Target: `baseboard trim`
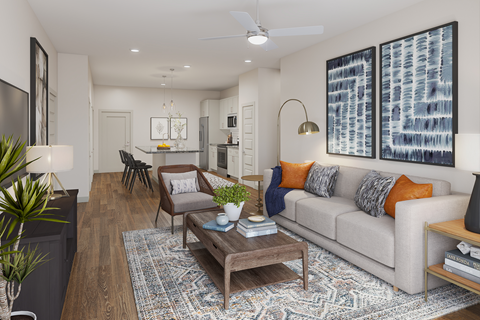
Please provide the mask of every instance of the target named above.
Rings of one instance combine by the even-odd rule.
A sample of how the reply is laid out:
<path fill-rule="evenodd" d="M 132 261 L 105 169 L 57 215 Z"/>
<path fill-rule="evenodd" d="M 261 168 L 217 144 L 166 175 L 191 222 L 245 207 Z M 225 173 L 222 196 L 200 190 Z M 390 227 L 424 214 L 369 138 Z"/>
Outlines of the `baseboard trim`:
<path fill-rule="evenodd" d="M 84 196 L 86 197 L 77 197 L 77 203 L 81 203 L 88 202 L 89 200 L 89 196 Z"/>

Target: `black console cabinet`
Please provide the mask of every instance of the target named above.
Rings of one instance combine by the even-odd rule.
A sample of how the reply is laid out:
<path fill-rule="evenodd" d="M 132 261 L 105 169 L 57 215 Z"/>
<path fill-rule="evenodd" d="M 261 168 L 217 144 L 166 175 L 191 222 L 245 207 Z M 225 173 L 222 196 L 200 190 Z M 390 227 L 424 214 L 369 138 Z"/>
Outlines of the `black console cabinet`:
<path fill-rule="evenodd" d="M 40 221 L 26 222 L 24 237 L 20 243 L 20 247 L 29 245 L 34 248 L 38 243 L 38 251 L 49 254 L 46 258 L 51 260 L 39 267 L 24 281 L 20 295 L 14 303 L 13 311 L 25 310 L 34 312 L 39 320 L 60 320 L 73 261 L 77 248 L 77 198 L 78 190 L 68 190 L 70 197 L 62 198 L 48 202 L 48 207 L 61 208 L 57 210 L 51 210 L 47 213 L 55 214 L 52 218 L 70 221 L 68 224 Z"/>

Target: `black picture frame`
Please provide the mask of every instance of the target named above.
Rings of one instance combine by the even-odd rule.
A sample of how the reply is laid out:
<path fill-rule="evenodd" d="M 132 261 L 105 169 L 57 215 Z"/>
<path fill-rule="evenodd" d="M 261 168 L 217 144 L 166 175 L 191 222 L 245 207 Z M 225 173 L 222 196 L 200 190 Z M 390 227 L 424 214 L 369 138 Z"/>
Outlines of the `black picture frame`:
<path fill-rule="evenodd" d="M 326 137 L 327 141 L 326 148 L 327 154 L 376 159 L 376 47 L 373 46 L 327 60 L 326 65 L 326 110 L 327 124 Z"/>
<path fill-rule="evenodd" d="M 48 96 L 49 92 L 48 79 L 48 55 L 36 38 L 32 37 L 30 39 L 30 145 L 48 145 Z"/>
<path fill-rule="evenodd" d="M 185 117 L 173 117 L 171 118 L 170 129 L 170 139 L 172 140 L 176 140 L 178 135 L 177 134 L 174 129 L 174 124 L 175 120 L 179 120 L 183 122 L 184 121 L 186 125 L 182 133 L 183 140 L 187 140 L 188 136 L 188 119 Z"/>
<path fill-rule="evenodd" d="M 169 131 L 170 127 L 169 122 L 169 118 L 167 117 L 151 117 L 150 120 L 150 140 L 164 140 L 164 139 L 168 140 L 170 135 Z M 157 127 L 159 124 L 164 128 L 161 128 L 161 129 Z M 167 134 L 166 138 L 164 138 L 163 134 Z"/>
<path fill-rule="evenodd" d="M 405 162 L 450 167 L 455 167 L 455 135 L 458 131 L 458 22 L 455 21 L 441 25 L 380 44 L 380 104 L 381 112 L 380 117 L 381 143 L 380 160 Z M 421 99 L 424 94 L 426 99 Z"/>

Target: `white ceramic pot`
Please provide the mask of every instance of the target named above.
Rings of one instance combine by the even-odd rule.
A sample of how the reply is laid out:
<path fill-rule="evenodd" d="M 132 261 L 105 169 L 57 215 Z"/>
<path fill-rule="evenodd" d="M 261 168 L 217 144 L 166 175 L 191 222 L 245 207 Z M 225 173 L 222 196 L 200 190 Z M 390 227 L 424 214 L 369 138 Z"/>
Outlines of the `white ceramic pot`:
<path fill-rule="evenodd" d="M 229 221 L 236 221 L 238 220 L 242 210 L 244 203 L 245 202 L 241 202 L 239 207 L 238 207 L 233 203 L 228 203 L 223 206 L 224 210 L 227 215 L 229 219 Z"/>
<path fill-rule="evenodd" d="M 37 319 L 36 315 L 32 312 L 28 311 L 15 311 L 11 313 L 12 318 L 14 316 L 28 316 L 32 317 L 33 320 L 37 320 Z"/>

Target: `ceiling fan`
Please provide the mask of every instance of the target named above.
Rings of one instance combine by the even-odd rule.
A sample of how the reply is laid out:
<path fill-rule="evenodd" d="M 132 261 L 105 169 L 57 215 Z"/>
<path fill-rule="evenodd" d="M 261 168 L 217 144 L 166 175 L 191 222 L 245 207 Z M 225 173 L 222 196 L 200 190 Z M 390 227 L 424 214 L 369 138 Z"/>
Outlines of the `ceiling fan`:
<path fill-rule="evenodd" d="M 249 42 L 255 45 L 259 45 L 267 51 L 279 48 L 269 37 L 290 36 L 313 35 L 322 34 L 324 29 L 323 26 L 314 26 L 306 27 L 286 28 L 269 30 L 261 26 L 259 15 L 258 0 L 256 2 L 256 21 L 246 12 L 230 11 L 230 14 L 247 30 L 246 34 L 204 38 L 198 40 L 214 40 L 230 38 L 242 37 L 246 36 Z"/>

